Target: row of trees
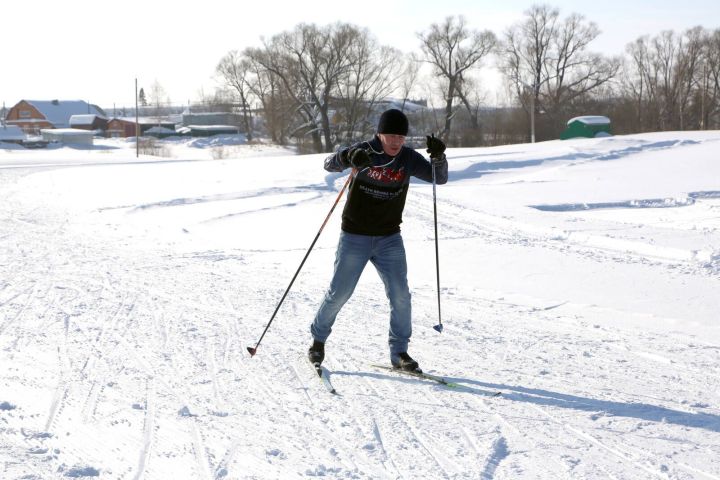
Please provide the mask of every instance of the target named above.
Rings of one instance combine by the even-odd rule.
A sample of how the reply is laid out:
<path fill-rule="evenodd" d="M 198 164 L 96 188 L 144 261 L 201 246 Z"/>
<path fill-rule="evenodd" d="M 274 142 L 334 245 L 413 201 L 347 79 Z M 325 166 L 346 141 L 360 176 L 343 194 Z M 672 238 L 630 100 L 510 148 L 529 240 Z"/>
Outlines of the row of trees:
<path fill-rule="evenodd" d="M 620 60 L 589 52 L 590 43 L 600 34 L 599 28 L 576 13 L 560 20 L 559 10 L 546 6 L 534 6 L 525 13 L 525 19 L 507 30 L 500 52 L 501 68 L 519 102 L 529 117 L 533 107 L 536 118 L 540 119 L 538 132 L 540 138 L 552 137 L 580 104 L 595 95 L 616 76 L 620 68 Z"/>
<path fill-rule="evenodd" d="M 251 112 L 259 107 L 263 112 L 267 128 L 274 141 L 284 144 L 290 138 L 309 138 L 313 151 L 332 151 L 338 143 L 347 143 L 370 134 L 374 130 L 377 105 L 391 95 L 406 99 L 416 90 L 422 62 L 431 63 L 441 76 L 437 88 L 445 102 L 445 114 L 441 135 L 447 138 L 457 109 L 456 100 L 460 100 L 472 115 L 474 127 L 479 128 L 479 102 L 475 89 L 477 85 L 468 73 L 496 49 L 497 41 L 492 31 L 479 32 L 468 29 L 464 18 L 449 17 L 443 24 L 432 25 L 428 31 L 420 35 L 423 57 L 416 54 L 404 55 L 397 49 L 380 45 L 368 30 L 340 23 L 322 27 L 309 24 L 298 25 L 294 30 L 281 33 L 263 42 L 262 47 L 230 52 L 221 59 L 216 70 L 226 85 L 238 100 L 249 132 Z"/>
<path fill-rule="evenodd" d="M 525 12 L 521 21 L 507 29 L 502 36 L 470 28 L 463 17 L 449 17 L 418 34 L 421 51 L 409 54 L 379 44 L 369 31 L 343 22 L 326 26 L 303 24 L 262 41 L 262 46 L 227 53 L 216 67 L 224 89 L 216 94 L 218 101 L 233 104 L 242 112 L 246 132 L 252 132 L 253 115 L 260 110 L 268 132 L 274 141 L 283 144 L 294 138 L 314 152 L 332 151 L 337 145 L 365 137 L 373 132 L 379 104 L 388 97 L 405 98 L 426 97 L 431 108 L 412 118 L 418 132 L 435 131 L 452 144 L 464 146 L 526 140 L 530 117 L 536 118 L 537 139 L 557 138 L 568 118 L 583 113 L 611 115 L 617 132 L 717 127 L 720 89 L 720 30 L 711 33 L 700 26 L 681 35 L 666 31 L 654 38 L 643 37 L 628 46 L 628 57 L 608 57 L 591 51 L 590 46 L 600 33 L 597 25 L 574 13 L 562 19 L 558 10 L 547 5 L 535 5 Z M 479 72 L 492 57 L 506 80 L 508 100 L 504 109 L 488 108 Z M 432 72 L 429 77 L 422 77 L 423 65 Z"/>
<path fill-rule="evenodd" d="M 332 150 L 338 141 L 347 141 L 366 131 L 373 105 L 393 92 L 398 86 L 397 79 L 403 76 L 401 54 L 398 50 L 379 45 L 367 30 L 347 24 L 336 24 L 324 27 L 308 24 L 300 24 L 292 31 L 281 33 L 264 42 L 262 47 L 229 52 L 220 62 L 216 70 L 238 99 L 246 125 L 246 130 L 250 132 L 250 116 L 256 102 L 263 111 L 267 128 L 274 141 L 285 144 L 290 137 L 311 139 L 313 150 L 319 152 Z"/>
<path fill-rule="evenodd" d="M 628 46 L 627 51 L 629 56 L 621 83 L 621 91 L 625 109 L 633 113 L 629 117 L 639 130 L 675 130 L 717 128 L 720 103 L 720 29 L 711 32 L 697 26 L 680 35 L 668 30 L 653 38 L 642 37 Z"/>

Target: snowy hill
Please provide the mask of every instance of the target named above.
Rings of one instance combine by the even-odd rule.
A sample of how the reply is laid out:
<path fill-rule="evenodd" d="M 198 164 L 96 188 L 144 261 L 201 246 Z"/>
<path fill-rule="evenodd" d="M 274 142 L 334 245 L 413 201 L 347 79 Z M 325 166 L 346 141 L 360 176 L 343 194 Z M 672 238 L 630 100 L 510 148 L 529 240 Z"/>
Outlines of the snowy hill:
<path fill-rule="evenodd" d="M 444 333 L 438 335 L 431 184 L 412 183 L 403 222 L 413 300 L 414 332 L 410 352 L 426 370 L 460 385 L 454 389 L 373 368 L 372 363 L 387 364 L 388 307 L 378 275 L 369 266 L 327 344 L 326 364 L 339 395 L 329 395 L 303 358 L 310 341 L 309 325 L 329 280 L 339 231 L 340 208 L 334 214 L 253 359 L 245 351 L 256 342 L 347 176 L 322 170 L 323 155 L 295 156 L 280 148 L 232 144 L 216 155 L 213 143 L 166 142 L 170 158 L 135 157 L 134 144 L 108 140 L 92 149 L 0 150 L 0 479 L 244 479 L 249 478 L 494 479 L 719 479 L 720 472 L 720 131 L 663 133 L 448 151 L 451 181 L 437 189 Z"/>

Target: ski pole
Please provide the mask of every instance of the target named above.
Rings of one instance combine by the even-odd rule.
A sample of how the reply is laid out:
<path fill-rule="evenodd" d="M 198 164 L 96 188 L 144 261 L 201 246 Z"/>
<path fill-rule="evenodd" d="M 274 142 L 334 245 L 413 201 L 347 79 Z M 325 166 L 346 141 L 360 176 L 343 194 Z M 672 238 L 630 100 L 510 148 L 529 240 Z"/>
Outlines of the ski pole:
<path fill-rule="evenodd" d="M 314 246 L 332 214 L 350 181 L 352 174 L 350 174 L 347 179 L 315 237 L 293 277 L 278 304 L 275 310 L 255 346 L 256 347 L 247 347 L 248 352 L 250 353 L 251 357 L 255 355 L 258 347 L 273 321 L 292 286 L 303 266 Z"/>
<path fill-rule="evenodd" d="M 436 188 L 436 184 L 435 165 L 432 165 L 433 195 L 434 222 L 435 244 L 437 290 L 438 315 L 439 323 L 432 327 L 440 333 L 443 331 L 443 326 L 441 316 L 440 280 L 439 254 L 438 241 L 437 209 Z"/>

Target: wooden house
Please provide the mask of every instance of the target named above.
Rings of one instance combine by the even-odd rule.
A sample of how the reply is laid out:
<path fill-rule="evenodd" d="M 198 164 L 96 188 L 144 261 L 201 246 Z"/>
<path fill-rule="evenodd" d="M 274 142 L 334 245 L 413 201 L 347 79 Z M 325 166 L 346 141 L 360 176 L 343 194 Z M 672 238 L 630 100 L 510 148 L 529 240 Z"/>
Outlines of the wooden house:
<path fill-rule="evenodd" d="M 134 120 L 122 118 L 113 118 L 108 121 L 106 132 L 107 137 L 132 137 L 136 136 L 136 125 Z"/>
<path fill-rule="evenodd" d="M 71 128 L 94 131 L 101 131 L 103 132 L 107 129 L 108 121 L 105 117 L 95 114 L 82 114 L 80 115 L 72 115 L 69 120 L 70 129 Z"/>
<path fill-rule="evenodd" d="M 106 132 L 108 137 L 131 137 L 136 136 L 136 119 L 133 117 L 117 117 L 109 120 Z M 176 124 L 172 121 L 151 117 L 139 117 L 138 121 L 141 137 L 149 130 L 155 127 L 160 127 L 174 132 Z"/>
<path fill-rule="evenodd" d="M 93 114 L 105 117 L 104 112 L 98 107 L 81 100 L 66 101 L 54 100 L 49 101 L 37 100 L 22 100 L 17 104 L 10 108 L 6 116 L 6 124 L 19 126 L 26 134 L 39 134 L 41 129 L 66 128 L 70 127 L 70 118 L 74 115 Z"/>

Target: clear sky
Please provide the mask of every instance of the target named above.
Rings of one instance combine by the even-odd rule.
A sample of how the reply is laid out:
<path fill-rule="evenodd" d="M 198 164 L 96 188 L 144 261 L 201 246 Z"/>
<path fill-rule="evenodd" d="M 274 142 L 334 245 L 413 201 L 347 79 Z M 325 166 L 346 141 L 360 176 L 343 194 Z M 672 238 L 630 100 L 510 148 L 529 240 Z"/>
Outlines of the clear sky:
<path fill-rule="evenodd" d="M 217 0 L 160 2 L 151 0 L 130 0 L 102 3 L 91 0 L 35 0 L 31 2 L 4 1 L 0 19 L 0 36 L 3 40 L 0 59 L 0 99 L 8 108 L 21 99 L 83 99 L 105 107 L 134 105 L 134 78 L 147 92 L 155 81 L 162 85 L 172 103 L 183 104 L 198 98 L 201 91 L 211 93 L 217 85 L 214 70 L 220 58 L 230 50 L 259 45 L 261 37 L 270 37 L 302 22 L 324 24 L 341 21 L 368 28 L 382 44 L 394 46 L 406 52 L 420 51 L 416 34 L 450 15 L 465 15 L 470 27 L 500 34 L 510 25 L 522 19 L 523 12 L 535 2 L 515 0 L 437 0 L 287 1 L 229 1 Z M 621 54 L 626 44 L 645 34 L 654 35 L 667 28 L 680 32 L 697 25 L 712 29 L 720 28 L 720 0 L 653 1 L 603 0 L 588 2 L 557 0 L 546 3 L 559 8 L 563 16 L 576 11 L 598 24 L 603 33 L 592 45 L 592 49 L 610 55 Z"/>

